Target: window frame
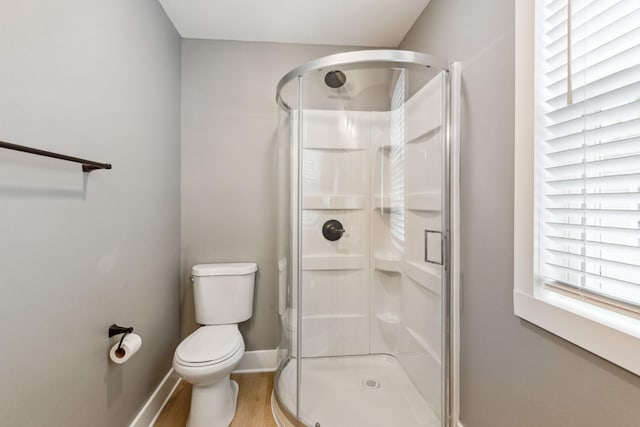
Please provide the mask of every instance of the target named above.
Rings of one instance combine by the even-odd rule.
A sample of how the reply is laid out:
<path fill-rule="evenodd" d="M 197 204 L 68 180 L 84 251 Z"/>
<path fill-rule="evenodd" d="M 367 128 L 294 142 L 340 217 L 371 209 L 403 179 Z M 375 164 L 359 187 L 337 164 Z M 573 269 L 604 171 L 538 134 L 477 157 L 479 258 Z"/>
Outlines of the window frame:
<path fill-rule="evenodd" d="M 515 23 L 515 124 L 514 177 L 514 285 L 513 298 L 515 315 L 581 347 L 639 376 L 640 373 L 640 316 L 601 305 L 587 298 L 548 290 L 536 284 L 534 264 L 537 258 L 536 237 L 537 221 L 534 202 L 535 192 L 534 168 L 535 56 L 535 30 L 536 0 L 518 0 L 516 4 Z"/>

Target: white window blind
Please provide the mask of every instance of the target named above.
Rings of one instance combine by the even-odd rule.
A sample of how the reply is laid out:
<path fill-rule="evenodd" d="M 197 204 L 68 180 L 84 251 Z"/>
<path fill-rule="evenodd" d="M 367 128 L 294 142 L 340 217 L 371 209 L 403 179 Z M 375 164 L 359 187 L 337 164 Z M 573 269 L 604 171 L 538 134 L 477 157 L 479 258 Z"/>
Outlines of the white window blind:
<path fill-rule="evenodd" d="M 586 296 L 640 306 L 640 0 L 568 0 L 540 0 L 537 7 L 536 68 L 536 157 L 537 267 L 542 285 L 560 285 Z"/>

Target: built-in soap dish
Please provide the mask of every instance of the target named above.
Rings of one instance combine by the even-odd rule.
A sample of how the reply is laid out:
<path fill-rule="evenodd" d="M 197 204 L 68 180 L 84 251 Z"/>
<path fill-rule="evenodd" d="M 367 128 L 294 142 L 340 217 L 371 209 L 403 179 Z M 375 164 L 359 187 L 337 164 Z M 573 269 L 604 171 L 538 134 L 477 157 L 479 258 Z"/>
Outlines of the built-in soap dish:
<path fill-rule="evenodd" d="M 373 255 L 374 267 L 375 269 L 387 272 L 396 273 L 400 273 L 402 269 L 401 265 L 402 261 L 401 257 L 399 254 L 380 252 L 375 252 Z"/>

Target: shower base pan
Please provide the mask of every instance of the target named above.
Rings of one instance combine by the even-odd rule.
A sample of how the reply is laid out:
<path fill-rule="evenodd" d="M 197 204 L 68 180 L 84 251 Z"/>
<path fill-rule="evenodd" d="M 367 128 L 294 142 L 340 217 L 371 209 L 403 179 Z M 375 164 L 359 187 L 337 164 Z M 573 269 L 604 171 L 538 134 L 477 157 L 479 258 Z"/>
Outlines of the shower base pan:
<path fill-rule="evenodd" d="M 351 427 L 356 426 L 379 427 L 399 426 L 406 427 L 440 427 L 442 422 L 420 394 L 397 360 L 393 356 L 381 355 L 363 356 L 306 358 L 302 361 L 302 376 L 300 409 L 302 421 L 308 426 L 333 427 Z M 280 403 L 291 411 L 295 414 L 296 360 L 291 360 L 282 371 L 278 380 Z M 288 427 L 293 425 L 272 398 L 274 416 L 279 426 Z"/>

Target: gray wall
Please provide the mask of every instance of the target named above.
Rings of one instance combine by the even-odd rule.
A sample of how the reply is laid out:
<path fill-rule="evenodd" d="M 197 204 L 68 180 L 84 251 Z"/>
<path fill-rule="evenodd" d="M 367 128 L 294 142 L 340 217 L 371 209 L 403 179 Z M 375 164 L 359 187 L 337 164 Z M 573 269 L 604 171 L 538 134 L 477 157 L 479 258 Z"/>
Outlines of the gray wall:
<path fill-rule="evenodd" d="M 253 317 L 240 326 L 248 350 L 272 349 L 276 347 L 277 315 L 277 270 L 276 237 L 277 167 L 276 134 L 278 123 L 278 108 L 275 102 L 275 86 L 285 73 L 306 61 L 329 54 L 350 50 L 346 47 L 221 41 L 185 40 L 182 45 L 182 221 L 182 334 L 186 335 L 197 327 L 194 320 L 192 288 L 188 279 L 191 266 L 198 263 L 248 261 L 257 261 L 259 269 L 256 286 Z"/>
<path fill-rule="evenodd" d="M 514 40 L 514 0 L 433 0 L 402 42 L 400 48 L 421 51 L 463 62 L 462 190 L 462 266 L 463 270 L 461 344 L 461 420 L 465 427 L 566 427 L 638 426 L 640 422 L 640 378 L 515 317 L 512 304 L 513 272 Z"/>
<path fill-rule="evenodd" d="M 156 0 L 63 0 L 54 2 L 0 0 L 0 139 L 114 164 L 112 170 L 83 175 L 79 165 L 0 150 L 0 337 L 0 425 L 10 427 L 47 426 L 127 426 L 170 367 L 179 334 L 179 303 L 180 39 Z M 143 349 L 122 367 L 108 361 L 110 342 L 106 330 L 112 322 L 133 326 L 143 339 Z"/>

